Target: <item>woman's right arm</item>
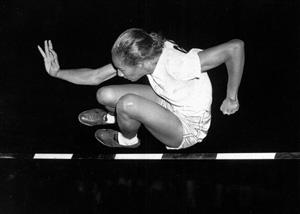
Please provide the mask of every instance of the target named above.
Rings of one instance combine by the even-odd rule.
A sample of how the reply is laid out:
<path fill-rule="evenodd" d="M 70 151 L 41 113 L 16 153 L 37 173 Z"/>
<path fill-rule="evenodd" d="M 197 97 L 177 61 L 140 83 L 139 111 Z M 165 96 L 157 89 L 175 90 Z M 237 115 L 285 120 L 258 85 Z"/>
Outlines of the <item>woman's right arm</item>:
<path fill-rule="evenodd" d="M 86 85 L 98 85 L 103 82 L 116 76 L 116 71 L 112 65 L 113 64 L 109 64 L 102 67 L 95 69 L 86 68 L 74 69 L 60 69 L 57 73 L 56 77 L 60 79 L 62 79 L 75 84 Z"/>
<path fill-rule="evenodd" d="M 109 64 L 104 66 L 96 69 L 85 68 L 75 69 L 61 69 L 59 64 L 57 55 L 55 51 L 53 50 L 53 46 L 51 41 L 45 41 L 45 51 L 39 45 L 38 48 L 44 59 L 45 67 L 48 74 L 54 77 L 68 81 L 75 84 L 88 85 L 97 85 L 107 80 L 116 76 L 116 71 L 112 65 L 113 64 Z"/>

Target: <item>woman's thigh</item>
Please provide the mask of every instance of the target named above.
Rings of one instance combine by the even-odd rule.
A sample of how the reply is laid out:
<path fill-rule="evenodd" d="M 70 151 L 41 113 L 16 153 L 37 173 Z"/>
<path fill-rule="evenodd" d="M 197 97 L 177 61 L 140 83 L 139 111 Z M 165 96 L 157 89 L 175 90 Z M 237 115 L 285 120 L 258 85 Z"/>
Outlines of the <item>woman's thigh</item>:
<path fill-rule="evenodd" d="M 132 94 L 137 95 L 144 98 L 156 103 L 161 103 L 162 98 L 159 97 L 153 90 L 150 85 L 134 84 L 126 84 L 122 85 L 112 85 L 103 87 L 99 89 L 97 93 L 97 97 L 98 101 L 102 104 L 110 107 L 115 108 L 116 104 L 118 103 L 119 99 L 125 95 Z"/>

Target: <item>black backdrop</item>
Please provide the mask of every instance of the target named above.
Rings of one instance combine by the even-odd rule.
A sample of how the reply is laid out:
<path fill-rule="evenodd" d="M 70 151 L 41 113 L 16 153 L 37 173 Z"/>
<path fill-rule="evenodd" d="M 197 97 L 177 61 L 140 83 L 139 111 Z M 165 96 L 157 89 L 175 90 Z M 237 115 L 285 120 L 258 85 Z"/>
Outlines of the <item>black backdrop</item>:
<path fill-rule="evenodd" d="M 186 49 L 195 47 L 204 49 L 234 38 L 244 39 L 246 52 L 246 63 L 239 95 L 241 107 L 238 113 L 229 117 L 221 115 L 219 108 L 226 91 L 226 70 L 224 65 L 209 72 L 213 86 L 214 100 L 212 108 L 213 119 L 209 134 L 205 141 L 187 151 L 296 151 L 299 147 L 299 113 L 298 109 L 299 75 L 298 65 L 299 51 L 299 9 L 297 1 L 277 1 L 273 0 L 253 1 L 153 1 L 145 0 L 123 1 L 112 0 L 108 1 L 34 1 L 18 1 L 1 1 L 1 86 L 0 114 L 1 118 L 1 149 L 7 151 L 96 151 L 104 152 L 108 150 L 98 145 L 93 138 L 94 129 L 81 126 L 77 120 L 77 114 L 86 109 L 99 106 L 95 99 L 96 90 L 101 86 L 79 86 L 49 77 L 44 70 L 43 61 L 37 50 L 37 45 L 43 45 L 43 40 L 51 39 L 58 54 L 62 68 L 98 67 L 110 62 L 110 49 L 117 36 L 126 29 L 132 27 L 140 27 L 150 31 L 160 32 L 168 38 L 174 40 Z M 141 130 L 141 137 L 145 142 L 139 150 L 148 152 L 165 150 L 163 146 L 153 140 L 145 130 Z M 103 84 L 122 84 L 127 82 L 118 77 Z M 148 84 L 144 78 L 141 83 Z"/>
<path fill-rule="evenodd" d="M 44 69 L 43 62 L 36 45 L 43 45 L 44 39 L 51 39 L 58 54 L 62 68 L 97 67 L 110 62 L 110 49 L 117 36 L 126 29 L 132 27 L 141 27 L 148 31 L 158 31 L 187 49 L 196 47 L 204 49 L 234 38 L 242 39 L 245 43 L 246 59 L 244 74 L 239 95 L 241 107 L 239 112 L 229 117 L 221 114 L 219 107 L 225 95 L 226 85 L 226 68 L 221 66 L 209 72 L 213 87 L 212 124 L 207 138 L 200 144 L 181 152 L 284 152 L 299 151 L 299 7 L 298 1 L 260 0 L 195 1 L 177 0 L 162 1 L 150 0 L 132 0 L 128 1 L 114 0 L 84 0 L 71 1 L 47 0 L 41 1 L 1 0 L 0 5 L 0 64 L 0 152 L 19 152 L 24 153 L 39 152 L 112 153 L 124 151 L 106 148 L 97 143 L 93 136 L 96 128 L 82 126 L 77 120 L 78 113 L 89 108 L 98 107 L 94 94 L 100 86 L 78 86 L 48 76 Z M 236 213 L 269 213 L 297 213 L 299 197 L 299 165 L 297 161 L 253 162 L 199 162 L 185 161 L 161 163 L 155 162 L 139 162 L 81 161 L 77 162 L 51 161 L 7 161 L 1 160 L 1 209 L 7 208 L 6 213 L 25 213 L 69 213 L 71 209 L 76 212 L 82 209 L 89 213 L 96 196 L 91 196 L 96 192 L 106 195 L 103 200 L 110 205 L 101 209 L 111 209 L 117 212 L 126 204 L 136 208 L 136 213 L 142 213 L 146 210 L 155 211 L 157 203 L 161 209 L 165 201 L 172 211 L 189 212 L 186 206 L 205 213 L 229 212 Z M 167 152 L 163 145 L 156 141 L 143 127 L 139 134 L 144 143 L 138 149 L 125 152 Z M 120 198 L 127 198 L 120 207 L 110 203 L 121 190 Z M 185 192 L 185 188 L 192 181 L 195 193 L 191 199 Z M 128 83 L 118 77 L 102 85 Z M 147 80 L 143 79 L 139 83 L 147 84 Z M 164 200 L 158 201 L 159 196 L 164 196 Z M 152 189 L 160 190 L 153 195 Z M 167 213 L 167 209 L 162 209 L 162 213 Z M 100 185 L 99 189 L 90 187 Z"/>

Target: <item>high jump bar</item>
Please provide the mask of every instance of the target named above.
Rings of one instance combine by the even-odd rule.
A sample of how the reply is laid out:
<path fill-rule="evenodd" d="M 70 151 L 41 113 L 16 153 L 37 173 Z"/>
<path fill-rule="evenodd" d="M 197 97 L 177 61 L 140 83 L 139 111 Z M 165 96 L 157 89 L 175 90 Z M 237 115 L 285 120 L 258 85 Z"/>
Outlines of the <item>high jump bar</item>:
<path fill-rule="evenodd" d="M 8 153 L 0 153 L 0 159 L 29 159 L 38 160 L 45 159 L 52 160 L 50 159 L 63 160 L 77 160 L 83 159 L 122 160 L 265 160 L 288 159 L 300 159 L 300 152 L 267 152 L 265 153 L 128 153 L 106 154 L 87 154 L 65 153 Z"/>

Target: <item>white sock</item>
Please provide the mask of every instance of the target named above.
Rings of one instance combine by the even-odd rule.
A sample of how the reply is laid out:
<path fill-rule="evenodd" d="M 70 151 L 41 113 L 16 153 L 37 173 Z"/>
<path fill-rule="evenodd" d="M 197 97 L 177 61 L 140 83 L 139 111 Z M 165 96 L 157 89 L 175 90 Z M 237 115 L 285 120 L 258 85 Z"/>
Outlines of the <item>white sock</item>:
<path fill-rule="evenodd" d="M 130 146 L 131 145 L 137 144 L 139 140 L 137 137 L 137 136 L 136 134 L 133 138 L 129 139 L 124 136 L 121 132 L 118 132 L 118 141 L 120 145 Z"/>
<path fill-rule="evenodd" d="M 106 116 L 106 123 L 109 124 L 114 124 L 116 122 L 115 117 L 115 116 L 108 114 Z"/>

